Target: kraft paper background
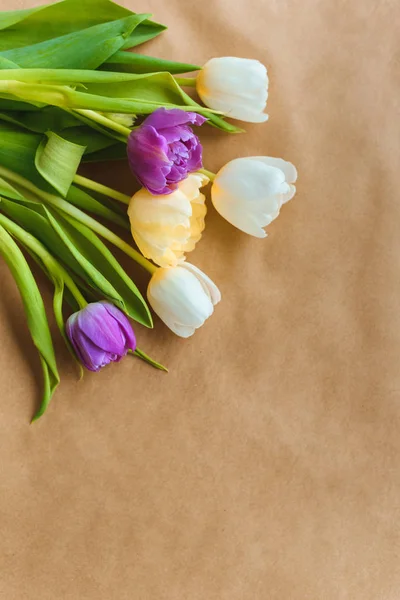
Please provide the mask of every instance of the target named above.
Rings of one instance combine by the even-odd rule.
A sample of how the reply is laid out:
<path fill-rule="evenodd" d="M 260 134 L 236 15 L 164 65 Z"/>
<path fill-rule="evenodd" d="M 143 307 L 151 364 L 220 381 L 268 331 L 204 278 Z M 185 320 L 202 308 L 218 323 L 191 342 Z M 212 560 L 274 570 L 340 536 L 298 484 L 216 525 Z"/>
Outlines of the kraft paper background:
<path fill-rule="evenodd" d="M 209 322 L 188 341 L 176 338 L 158 320 L 154 333 L 137 327 L 140 346 L 171 368 L 167 376 L 132 358 L 77 383 L 75 368 L 57 337 L 62 384 L 47 415 L 32 427 L 28 422 L 39 399 L 39 364 L 26 327 L 18 293 L 4 263 L 0 262 L 0 468 L 0 599 L 11 600 L 398 600 L 400 593 L 400 340 L 399 69 L 399 9 L 395 0 L 214 0 L 208 3 L 191 0 L 127 0 L 122 4 L 168 24 L 169 32 L 142 48 L 145 53 L 202 64 L 213 55 L 255 57 L 268 65 L 270 77 L 269 123 L 248 126 L 246 135 L 231 136 L 203 127 L 205 166 L 214 171 L 233 157 L 264 154 L 289 159 L 299 167 L 298 194 L 270 227 L 267 240 L 252 239 L 226 224 L 210 206 L 205 237 L 190 258 L 219 284 L 224 299 Z M 128 193 L 135 189 L 125 164 L 86 171 Z M 35 1 L 0 0 L 1 10 L 35 6 Z M 145 289 L 146 276 L 130 261 L 125 265 Z M 48 304 L 52 288 L 39 276 Z"/>

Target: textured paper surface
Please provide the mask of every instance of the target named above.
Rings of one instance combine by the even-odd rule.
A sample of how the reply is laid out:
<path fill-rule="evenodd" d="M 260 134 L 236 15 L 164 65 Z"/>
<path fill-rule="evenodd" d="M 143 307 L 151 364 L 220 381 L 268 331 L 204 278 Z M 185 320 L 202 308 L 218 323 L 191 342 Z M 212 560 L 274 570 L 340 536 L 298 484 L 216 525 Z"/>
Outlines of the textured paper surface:
<path fill-rule="evenodd" d="M 192 0 L 126 0 L 125 5 L 169 24 L 169 32 L 142 48 L 146 53 L 201 64 L 214 55 L 252 56 L 268 64 L 271 81 L 268 124 L 248 127 L 248 134 L 232 137 L 204 127 L 205 165 L 214 171 L 233 157 L 264 154 L 291 159 L 299 168 L 298 194 L 271 226 L 267 240 L 253 239 L 227 225 L 210 207 L 204 239 L 190 258 L 219 284 L 224 299 L 207 325 L 189 341 L 177 339 L 158 322 L 154 333 L 136 328 L 141 347 L 171 368 L 167 376 L 133 359 L 76 383 L 74 368 L 60 340 L 56 341 L 63 383 L 46 417 L 32 427 L 28 423 L 38 399 L 39 367 L 24 321 L 17 291 L 4 263 L 0 262 L 0 365 L 1 538 L 0 599 L 9 600 L 398 600 L 400 592 L 400 373 L 399 259 L 400 253 L 398 180 L 399 154 L 398 4 L 393 1 L 355 0 L 351 1 L 215 0 L 209 4 Z M 134 188 L 125 165 L 112 165 L 90 172 L 128 192 Z M 1 10 L 34 6 L 34 1 L 0 0 Z M 40 278 L 48 302 L 51 288 Z M 127 260 L 124 264 L 135 274 L 138 268 Z"/>

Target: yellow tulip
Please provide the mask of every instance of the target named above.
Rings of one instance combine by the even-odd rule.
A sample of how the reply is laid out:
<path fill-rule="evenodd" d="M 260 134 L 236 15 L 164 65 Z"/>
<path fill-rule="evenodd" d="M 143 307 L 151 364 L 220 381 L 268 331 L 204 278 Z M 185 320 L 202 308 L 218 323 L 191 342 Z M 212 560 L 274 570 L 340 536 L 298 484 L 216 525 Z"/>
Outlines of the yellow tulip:
<path fill-rule="evenodd" d="M 206 208 L 204 195 L 199 190 L 210 181 L 206 176 L 200 173 L 193 173 L 180 183 L 175 191 L 167 195 L 153 195 L 143 188 L 132 197 L 128 209 L 132 234 L 135 241 L 140 250 L 145 257 L 152 260 L 161 267 L 175 266 L 185 261 L 185 253 L 192 251 L 197 243 L 201 238 L 205 225 Z"/>

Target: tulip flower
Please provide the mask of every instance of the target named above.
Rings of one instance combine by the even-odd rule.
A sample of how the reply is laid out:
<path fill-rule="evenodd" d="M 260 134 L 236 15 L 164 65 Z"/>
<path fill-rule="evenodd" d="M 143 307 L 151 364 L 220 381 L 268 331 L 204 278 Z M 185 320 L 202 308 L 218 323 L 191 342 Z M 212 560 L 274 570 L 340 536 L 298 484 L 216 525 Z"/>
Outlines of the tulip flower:
<path fill-rule="evenodd" d="M 143 186 L 153 195 L 164 195 L 172 193 L 177 187 L 178 183 L 186 178 L 189 172 L 196 171 L 202 167 L 202 147 L 198 138 L 188 124 L 202 125 L 207 118 L 193 112 L 186 112 L 179 109 L 166 109 L 161 107 L 147 117 L 140 126 L 129 134 L 127 149 L 129 164 L 132 172 Z"/>
<path fill-rule="evenodd" d="M 79 360 L 89 371 L 98 371 L 103 367 L 112 362 L 118 362 L 126 355 L 129 350 L 134 351 L 136 347 L 136 338 L 129 321 L 125 315 L 111 303 L 102 301 L 89 304 L 78 312 L 71 315 L 66 324 L 66 332 Z"/>
<path fill-rule="evenodd" d="M 176 335 L 185 338 L 190 337 L 210 317 L 214 310 L 214 306 L 221 300 L 221 294 L 216 285 L 197 267 L 186 262 L 176 267 L 164 268 L 157 269 L 150 281 L 147 292 L 149 303 L 160 318 Z"/>
<path fill-rule="evenodd" d="M 205 225 L 204 219 L 207 211 L 205 203 L 205 197 L 199 190 L 209 182 L 209 178 L 200 173 L 188 175 L 186 179 L 179 183 L 177 189 L 168 195 L 154 196 L 143 188 L 132 197 L 128 210 L 133 238 L 143 255 L 162 267 L 174 266 L 185 260 L 185 253 L 194 249 L 196 244 L 201 238 Z"/>
<path fill-rule="evenodd" d="M 267 235 L 263 228 L 273 221 L 279 214 L 282 205 L 287 202 L 294 196 L 296 189 L 293 184 L 297 178 L 296 168 L 292 164 L 281 159 L 269 157 L 249 157 L 236 159 L 226 164 L 215 176 L 211 191 L 212 202 L 217 211 L 231 224 L 248 234 L 261 238 Z"/>
<path fill-rule="evenodd" d="M 204 104 L 212 109 L 224 112 L 227 117 L 244 121 L 256 123 L 267 121 L 268 115 L 263 112 L 266 106 L 268 95 L 268 77 L 266 67 L 256 60 L 232 57 L 222 57 L 220 58 L 213 58 L 204 65 L 197 78 L 196 83 L 197 92 Z"/>

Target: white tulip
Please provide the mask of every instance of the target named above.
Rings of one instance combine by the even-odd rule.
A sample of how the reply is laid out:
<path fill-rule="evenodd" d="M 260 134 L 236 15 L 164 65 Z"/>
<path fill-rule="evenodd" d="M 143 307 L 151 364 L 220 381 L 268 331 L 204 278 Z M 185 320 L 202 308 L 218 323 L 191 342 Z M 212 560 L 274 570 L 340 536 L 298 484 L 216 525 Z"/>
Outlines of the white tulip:
<path fill-rule="evenodd" d="M 287 202 L 294 196 L 296 189 L 293 184 L 297 178 L 296 168 L 292 164 L 281 159 L 269 157 L 249 157 L 236 159 L 228 163 L 219 171 L 215 177 L 211 192 L 212 200 L 215 208 L 226 220 L 239 229 L 256 237 L 263 238 L 267 235 L 263 228 L 273 221 L 279 214 L 282 205 Z"/>
<path fill-rule="evenodd" d="M 268 95 L 268 77 L 266 67 L 257 60 L 231 57 L 222 57 L 220 58 L 213 58 L 204 65 L 197 78 L 196 83 L 197 92 L 204 104 L 210 108 L 224 113 L 231 118 L 254 123 L 265 122 L 269 116 L 263 112 L 266 106 Z"/>
<path fill-rule="evenodd" d="M 149 302 L 153 309 L 160 318 L 176 335 L 186 338 L 191 336 L 197 328 L 201 327 L 214 311 L 214 307 L 221 299 L 220 291 L 214 283 L 197 267 L 186 262 L 176 267 L 160 268 L 152 275 L 147 292 Z"/>
<path fill-rule="evenodd" d="M 209 178 L 200 173 L 193 173 L 180 183 L 175 191 L 168 195 L 159 195 L 155 196 L 142 187 L 131 199 L 128 210 L 133 238 L 143 255 L 162 267 L 175 266 L 185 260 L 185 253 L 193 250 L 196 244 L 201 238 L 205 225 L 204 219 L 207 211 L 204 196 L 199 189 L 209 182 Z"/>

